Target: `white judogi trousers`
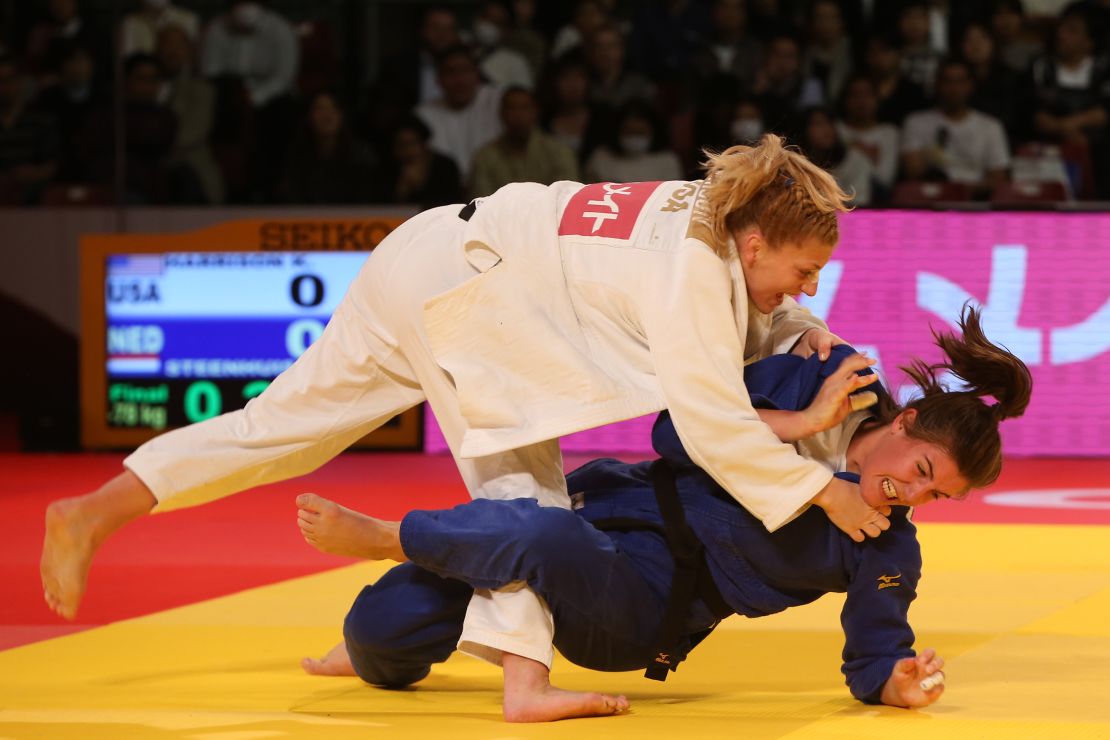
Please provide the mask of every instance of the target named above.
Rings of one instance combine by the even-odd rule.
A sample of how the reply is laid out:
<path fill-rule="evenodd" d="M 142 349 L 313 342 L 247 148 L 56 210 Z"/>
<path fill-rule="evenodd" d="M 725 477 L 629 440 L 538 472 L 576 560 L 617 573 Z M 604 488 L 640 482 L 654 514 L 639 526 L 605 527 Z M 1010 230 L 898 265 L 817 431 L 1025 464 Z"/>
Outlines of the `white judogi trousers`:
<path fill-rule="evenodd" d="M 123 463 L 150 487 L 158 501 L 155 512 L 201 504 L 248 488 L 310 472 L 395 415 L 427 399 L 436 416 L 470 494 L 476 498 L 505 499 L 533 496 L 544 506 L 570 507 L 557 439 L 485 457 L 462 459 L 457 455 L 465 426 L 452 380 L 433 357 L 423 325 L 423 306 L 429 298 L 454 288 L 477 274 L 465 259 L 461 244 L 465 222 L 458 218 L 458 205 L 429 210 L 400 225 L 369 257 L 320 338 L 246 408 L 164 434 L 140 447 Z M 478 591 L 470 603 L 459 645 L 459 650 L 499 664 L 503 650 L 551 665 L 554 624 L 548 607 L 523 582 L 495 592 Z"/>

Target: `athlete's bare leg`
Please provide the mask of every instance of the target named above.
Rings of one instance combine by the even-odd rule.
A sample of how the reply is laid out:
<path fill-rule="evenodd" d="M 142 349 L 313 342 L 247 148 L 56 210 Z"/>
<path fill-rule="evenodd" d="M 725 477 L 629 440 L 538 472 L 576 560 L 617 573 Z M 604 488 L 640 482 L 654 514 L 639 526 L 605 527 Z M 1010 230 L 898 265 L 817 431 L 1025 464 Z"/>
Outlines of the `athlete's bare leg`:
<path fill-rule="evenodd" d="M 372 560 L 382 560 L 387 559 L 402 563 L 407 559 L 400 545 L 399 532 L 400 522 L 380 520 L 349 509 L 312 493 L 305 493 L 297 497 L 298 515 L 298 525 L 306 541 L 317 549 L 326 553 Z"/>
<path fill-rule="evenodd" d="M 45 533 L 40 569 L 45 600 L 52 610 L 68 620 L 74 619 L 87 585 L 88 572 L 95 553 L 107 538 L 126 524 L 150 512 L 156 503 L 155 497 L 142 481 L 130 471 L 125 471 L 95 491 L 86 495 L 52 502 L 46 509 Z"/>
<path fill-rule="evenodd" d="M 311 675 L 334 676 L 357 676 L 351 661 L 345 643 L 341 641 L 336 645 L 321 659 L 307 657 L 302 660 L 301 665 L 305 672 Z"/>

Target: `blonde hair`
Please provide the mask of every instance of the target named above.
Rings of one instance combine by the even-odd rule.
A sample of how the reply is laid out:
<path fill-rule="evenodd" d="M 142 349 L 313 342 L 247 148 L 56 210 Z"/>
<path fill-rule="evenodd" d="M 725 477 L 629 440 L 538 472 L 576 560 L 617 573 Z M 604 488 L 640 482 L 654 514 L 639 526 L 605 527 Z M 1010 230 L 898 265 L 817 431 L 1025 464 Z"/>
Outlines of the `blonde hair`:
<path fill-rule="evenodd" d="M 765 134 L 757 146 L 735 145 L 719 153 L 705 151 L 707 159 L 703 164 L 706 174 L 703 189 L 703 217 L 715 238 L 717 251 L 723 258 L 731 232 L 739 228 L 758 226 L 767 242 L 776 249 L 788 241 L 799 241 L 812 236 L 834 247 L 839 238 L 836 213 L 848 211 L 850 197 L 829 173 L 814 164 L 799 152 L 786 148 L 782 138 L 774 134 Z"/>

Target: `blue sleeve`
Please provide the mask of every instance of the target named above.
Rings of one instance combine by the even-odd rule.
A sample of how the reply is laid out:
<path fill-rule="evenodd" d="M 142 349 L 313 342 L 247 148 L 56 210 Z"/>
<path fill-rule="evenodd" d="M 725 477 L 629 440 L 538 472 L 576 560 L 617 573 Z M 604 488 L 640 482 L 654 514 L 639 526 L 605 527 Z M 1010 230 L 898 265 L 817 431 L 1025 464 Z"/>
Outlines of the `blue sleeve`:
<path fill-rule="evenodd" d="M 892 512 L 890 529 L 880 537 L 868 540 L 861 548 L 859 564 L 850 584 L 841 618 L 845 639 L 842 670 L 853 696 L 866 703 L 880 703 L 882 689 L 898 659 L 915 656 L 913 648 L 915 637 L 908 621 L 908 608 L 914 599 L 921 572 L 921 555 L 915 527 L 908 517 L 908 510 L 898 507 Z"/>

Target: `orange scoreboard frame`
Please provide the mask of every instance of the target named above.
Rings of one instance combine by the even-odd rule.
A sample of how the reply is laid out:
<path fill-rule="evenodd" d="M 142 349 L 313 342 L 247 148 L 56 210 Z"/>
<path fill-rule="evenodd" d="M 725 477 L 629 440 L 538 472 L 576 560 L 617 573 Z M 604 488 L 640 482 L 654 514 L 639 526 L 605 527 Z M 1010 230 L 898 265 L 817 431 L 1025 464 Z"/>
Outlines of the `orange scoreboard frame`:
<path fill-rule="evenodd" d="M 117 254 L 130 256 L 207 253 L 288 253 L 308 255 L 323 252 L 369 252 L 407 217 L 400 216 L 377 216 L 363 219 L 253 219 L 233 221 L 194 231 L 170 234 L 112 234 L 83 236 L 80 243 L 80 285 L 81 335 L 80 356 L 81 434 L 82 445 L 88 449 L 134 448 L 174 425 L 159 427 L 110 423 L 108 352 L 108 260 Z M 363 449 L 421 449 L 423 440 L 423 417 L 421 407 L 416 407 L 401 414 L 354 445 Z"/>

